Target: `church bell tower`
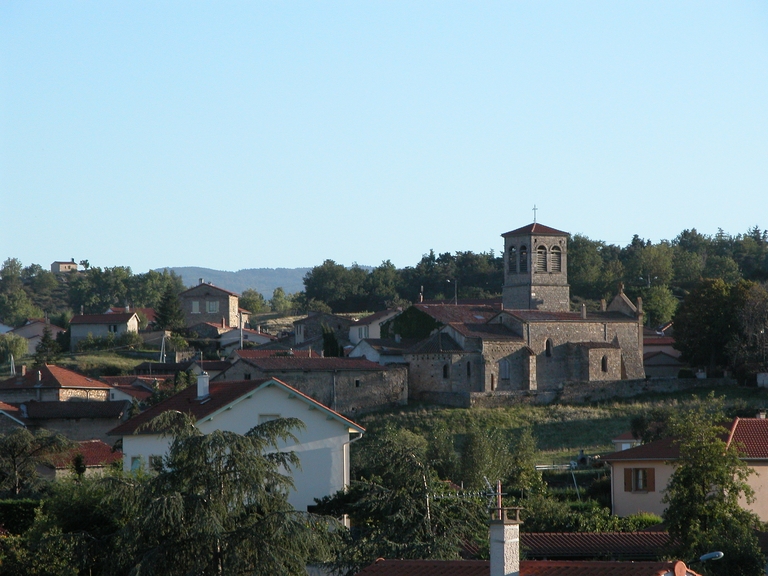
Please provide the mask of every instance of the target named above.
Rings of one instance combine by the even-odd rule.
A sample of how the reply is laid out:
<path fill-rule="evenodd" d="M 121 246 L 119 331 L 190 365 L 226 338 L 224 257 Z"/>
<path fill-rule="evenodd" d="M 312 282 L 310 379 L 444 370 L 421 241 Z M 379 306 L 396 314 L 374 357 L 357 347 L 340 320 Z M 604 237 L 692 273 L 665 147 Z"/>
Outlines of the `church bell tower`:
<path fill-rule="evenodd" d="M 569 287 L 567 280 L 567 233 L 536 223 L 502 234 L 504 241 L 504 271 L 503 304 L 505 309 L 522 309 L 558 312 L 566 312 L 570 310 Z"/>

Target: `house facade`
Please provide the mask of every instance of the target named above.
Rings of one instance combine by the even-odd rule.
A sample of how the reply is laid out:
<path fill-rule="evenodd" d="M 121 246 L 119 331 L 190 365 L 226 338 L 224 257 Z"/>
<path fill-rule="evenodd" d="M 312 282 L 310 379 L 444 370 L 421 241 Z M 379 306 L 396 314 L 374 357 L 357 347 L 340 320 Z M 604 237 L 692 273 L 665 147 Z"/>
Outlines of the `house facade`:
<path fill-rule="evenodd" d="M 239 295 L 205 282 L 201 277 L 199 284 L 179 294 L 179 298 L 185 317 L 187 328 L 205 322 L 226 327 L 239 327 L 241 316 L 244 324 L 248 319 L 248 313 L 239 309 Z"/>
<path fill-rule="evenodd" d="M 353 346 L 365 339 L 381 339 L 381 326 L 399 314 L 402 310 L 384 310 L 360 319 L 356 322 L 350 325 L 349 329 L 348 340 Z"/>
<path fill-rule="evenodd" d="M 34 355 L 47 327 L 50 330 L 52 338 L 56 339 L 57 335 L 66 331 L 59 327 L 42 320 L 28 320 L 23 326 L 10 330 L 10 333 L 24 338 L 28 341 L 27 352 L 29 356 Z"/>
<path fill-rule="evenodd" d="M 664 490 L 668 485 L 679 456 L 679 447 L 672 437 L 609 454 L 602 459 L 611 466 L 611 481 L 612 513 L 619 516 L 627 516 L 642 511 L 662 515 L 666 507 L 662 500 Z M 764 418 L 736 418 L 730 426 L 726 443 L 741 446 L 743 459 L 753 471 L 746 481 L 754 491 L 755 499 L 751 504 L 742 499 L 742 506 L 758 515 L 762 522 L 768 521 L 768 420 Z"/>
<path fill-rule="evenodd" d="M 111 335 L 117 338 L 128 332 L 139 333 L 139 318 L 135 312 L 124 313 L 94 314 L 74 316 L 70 321 L 70 351 L 76 351 L 78 343 L 87 338 L 89 334 L 95 338 L 104 338 Z"/>
<path fill-rule="evenodd" d="M 208 382 L 207 375 L 200 375 L 197 388 L 193 386 L 151 408 L 110 432 L 111 436 L 123 438 L 124 469 L 128 471 L 157 465 L 168 451 L 169 438 L 140 427 L 166 410 L 176 410 L 191 414 L 201 432 L 209 433 L 215 430 L 225 430 L 243 434 L 259 424 L 278 418 L 297 418 L 303 422 L 304 429 L 294 431 L 298 441 L 286 441 L 280 449 L 293 451 L 300 457 L 301 467 L 290 472 L 296 488 L 287 499 L 296 509 L 305 510 L 314 504 L 314 500 L 334 493 L 348 485 L 350 476 L 349 451 L 350 443 L 364 432 L 364 428 L 279 380 L 269 379 L 229 382 Z"/>
<path fill-rule="evenodd" d="M 0 401 L 11 403 L 23 402 L 33 400 L 40 402 L 62 402 L 71 400 L 94 401 L 105 401 L 109 400 L 110 387 L 101 382 L 61 367 L 46 364 L 35 370 L 27 370 L 27 366 L 22 366 L 18 374 L 0 382 Z"/>

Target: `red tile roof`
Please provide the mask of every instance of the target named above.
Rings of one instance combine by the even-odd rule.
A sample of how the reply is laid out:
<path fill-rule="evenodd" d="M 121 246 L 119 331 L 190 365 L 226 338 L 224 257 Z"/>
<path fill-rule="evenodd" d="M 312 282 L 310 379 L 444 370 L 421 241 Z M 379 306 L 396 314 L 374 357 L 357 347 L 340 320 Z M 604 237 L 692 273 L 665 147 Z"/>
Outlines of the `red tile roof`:
<path fill-rule="evenodd" d="M 537 310 L 517 309 L 506 309 L 503 313 L 508 314 L 525 322 L 584 322 L 579 312 L 561 312 Z M 588 312 L 586 321 L 601 322 L 630 322 L 637 323 L 636 319 L 619 312 Z"/>
<path fill-rule="evenodd" d="M 741 447 L 744 451 L 743 457 L 746 459 L 764 459 L 768 458 L 768 419 L 760 418 L 736 418 L 731 426 L 728 440 L 728 444 L 735 443 Z"/>
<path fill-rule="evenodd" d="M 684 576 L 687 568 L 683 562 L 621 562 L 599 561 L 521 561 L 520 566 L 520 576 L 662 576 L 670 572 L 676 576 Z M 490 576 L 490 563 L 486 561 L 473 561 L 465 560 L 451 561 L 429 560 L 390 560 L 380 559 L 358 572 L 358 576 Z M 697 573 L 688 570 L 692 575 Z"/>
<path fill-rule="evenodd" d="M 413 305 L 415 308 L 428 315 L 437 321 L 443 324 L 448 324 L 453 322 L 468 323 L 482 323 L 486 322 L 500 311 L 500 306 L 477 304 L 473 305 L 433 304 L 428 304 L 421 303 Z"/>
<path fill-rule="evenodd" d="M 160 414 L 167 411 L 177 411 L 189 414 L 198 421 L 216 412 L 242 397 L 264 386 L 280 386 L 289 392 L 292 396 L 301 398 L 306 402 L 327 413 L 334 418 L 362 432 L 364 428 L 287 384 L 275 378 L 250 380 L 218 382 L 209 382 L 209 396 L 201 401 L 197 397 L 197 387 L 192 385 L 175 395 L 152 407 L 110 431 L 109 435 L 122 436 L 136 433 L 143 434 L 152 434 L 157 432 L 146 427 L 141 430 L 138 429 Z"/>
<path fill-rule="evenodd" d="M 140 312 L 144 315 L 148 322 L 154 322 L 156 317 L 156 313 L 154 308 L 130 308 L 127 313 L 134 312 Z M 110 314 L 121 314 L 126 313 L 125 307 L 117 307 L 113 306 L 105 313 Z"/>
<path fill-rule="evenodd" d="M 523 339 L 508 328 L 502 324 L 489 324 L 452 322 L 448 325 L 461 334 L 466 337 L 475 338 L 483 338 L 489 340 L 506 340 L 523 341 Z"/>
<path fill-rule="evenodd" d="M 454 353 L 464 352 L 457 342 L 447 334 L 439 332 L 418 343 L 410 349 L 404 352 L 407 354 L 431 354 Z"/>
<path fill-rule="evenodd" d="M 22 408 L 22 414 L 26 409 L 27 419 L 32 420 L 71 419 L 111 419 L 116 420 L 121 419 L 130 406 L 130 402 L 126 401 L 66 401 L 62 402 L 52 401 L 39 402 L 35 400 L 19 404 Z"/>
<path fill-rule="evenodd" d="M 56 454 L 49 456 L 49 461 L 51 466 L 57 469 L 66 469 L 72 464 L 74 457 L 78 454 L 82 454 L 84 461 L 85 467 L 96 467 L 107 466 L 122 459 L 122 452 L 118 450 L 113 451 L 112 447 L 100 440 L 87 440 L 78 442 L 72 449 L 63 453 Z"/>
<path fill-rule="evenodd" d="M 387 318 L 389 316 L 399 312 L 398 310 L 383 310 L 362 318 L 357 321 L 353 326 L 357 326 L 370 325 L 374 323 L 383 318 Z"/>
<path fill-rule="evenodd" d="M 518 235 L 538 234 L 547 235 L 557 235 L 568 236 L 568 233 L 537 223 L 533 223 L 503 234 L 502 237 Z"/>
<path fill-rule="evenodd" d="M 202 282 L 204 283 L 199 283 L 192 287 L 180 293 L 179 296 L 181 296 L 193 290 L 203 287 L 209 288 L 227 294 L 227 295 L 239 297 L 239 294 L 230 291 L 216 286 L 210 283 Z"/>
<path fill-rule="evenodd" d="M 268 357 L 242 358 L 245 362 L 265 371 L 284 370 L 318 371 L 341 370 L 372 371 L 381 371 L 387 369 L 381 365 L 363 358 L 331 357 L 311 357 L 285 356 L 270 356 Z"/>
<path fill-rule="evenodd" d="M 94 314 L 81 315 L 73 316 L 69 323 L 78 325 L 83 324 L 119 324 L 126 323 L 135 315 L 134 311 L 129 313 Z"/>
<path fill-rule="evenodd" d="M 18 375 L 0 382 L 0 389 L 20 388 L 31 387 L 56 388 L 109 389 L 109 386 L 103 383 L 79 374 L 70 370 L 53 365 L 46 364 L 37 370 L 29 370 L 24 377 Z M 41 380 L 38 383 L 38 370 L 40 373 Z"/>
<path fill-rule="evenodd" d="M 521 533 L 521 546 L 525 551 L 527 557 L 554 559 L 561 558 L 575 559 L 582 558 L 604 558 L 608 557 L 635 560 L 652 560 L 660 557 L 662 551 L 669 542 L 668 532 L 658 531 L 642 531 L 640 532 L 565 533 Z"/>
<path fill-rule="evenodd" d="M 601 459 L 608 462 L 619 461 L 648 460 L 676 460 L 679 456 L 679 447 L 675 439 L 671 438 L 663 439 L 606 455 Z"/>

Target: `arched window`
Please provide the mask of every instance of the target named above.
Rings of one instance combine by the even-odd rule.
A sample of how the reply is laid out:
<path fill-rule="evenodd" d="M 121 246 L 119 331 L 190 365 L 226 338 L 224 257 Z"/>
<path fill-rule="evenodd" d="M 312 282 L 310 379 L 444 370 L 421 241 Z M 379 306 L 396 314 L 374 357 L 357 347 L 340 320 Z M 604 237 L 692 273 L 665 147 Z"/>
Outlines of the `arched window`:
<path fill-rule="evenodd" d="M 527 273 L 528 269 L 527 252 L 527 246 L 520 246 L 519 263 L 519 273 Z"/>
<path fill-rule="evenodd" d="M 601 362 L 601 368 L 602 372 L 608 372 L 608 361 L 607 356 L 603 356 Z"/>
<path fill-rule="evenodd" d="M 499 362 L 499 378 L 502 380 L 508 380 L 510 377 L 510 365 L 508 360 L 504 359 Z"/>
<path fill-rule="evenodd" d="M 449 377 L 449 368 L 448 364 L 444 364 L 443 367 L 443 378 L 446 379 Z"/>
<path fill-rule="evenodd" d="M 551 339 L 547 339 L 545 345 L 545 353 L 546 357 L 552 357 L 553 345 L 552 341 Z"/>
<path fill-rule="evenodd" d="M 550 270 L 553 272 L 562 272 L 562 255 L 560 247 L 556 246 L 551 247 L 550 262 Z"/>
<path fill-rule="evenodd" d="M 508 269 L 510 274 L 517 274 L 517 250 L 516 246 L 510 246 L 508 253 Z"/>
<path fill-rule="evenodd" d="M 468 361 L 466 365 L 466 367 L 467 377 L 471 377 L 471 363 Z"/>
<path fill-rule="evenodd" d="M 547 247 L 542 245 L 537 248 L 536 259 L 535 272 L 547 272 Z"/>
<path fill-rule="evenodd" d="M 493 374 L 491 374 L 491 383 L 490 381 L 491 387 L 491 391 L 495 390 L 495 379 Z"/>

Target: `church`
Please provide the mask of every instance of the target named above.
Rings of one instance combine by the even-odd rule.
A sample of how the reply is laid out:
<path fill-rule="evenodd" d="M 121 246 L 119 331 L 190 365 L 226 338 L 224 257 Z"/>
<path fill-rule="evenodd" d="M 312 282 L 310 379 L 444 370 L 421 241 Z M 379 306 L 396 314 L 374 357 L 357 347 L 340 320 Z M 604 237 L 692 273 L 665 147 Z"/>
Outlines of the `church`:
<path fill-rule="evenodd" d="M 443 403 L 468 394 L 519 391 L 555 391 L 572 382 L 635 380 L 644 378 L 642 329 L 643 323 L 642 301 L 632 302 L 621 289 L 608 305 L 604 300 L 599 311 L 571 310 L 567 272 L 568 256 L 568 233 L 536 223 L 504 233 L 504 280 L 501 304 L 440 304 L 418 303 L 391 322 L 390 334 L 408 337 L 398 327 L 412 326 L 421 318 L 435 326 L 431 335 L 407 351 L 404 358 L 409 364 L 409 398 Z"/>

